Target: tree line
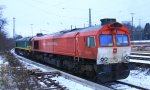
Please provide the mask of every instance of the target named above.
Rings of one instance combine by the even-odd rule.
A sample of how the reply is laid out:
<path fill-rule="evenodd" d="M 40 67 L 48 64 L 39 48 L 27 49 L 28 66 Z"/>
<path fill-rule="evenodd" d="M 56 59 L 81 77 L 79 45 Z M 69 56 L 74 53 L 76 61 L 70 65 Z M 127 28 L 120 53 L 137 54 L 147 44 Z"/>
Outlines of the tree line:
<path fill-rule="evenodd" d="M 12 38 L 8 38 L 7 33 L 5 30 L 5 26 L 7 25 L 7 19 L 3 17 L 2 10 L 1 6 L 0 8 L 0 52 L 4 51 L 9 50 L 14 47 L 14 40 Z"/>
<path fill-rule="evenodd" d="M 148 23 L 145 24 L 144 28 L 139 25 L 137 26 L 136 27 L 131 25 L 131 23 L 123 23 L 123 25 L 125 25 L 128 29 L 130 33 L 131 40 L 150 40 L 150 24 Z"/>

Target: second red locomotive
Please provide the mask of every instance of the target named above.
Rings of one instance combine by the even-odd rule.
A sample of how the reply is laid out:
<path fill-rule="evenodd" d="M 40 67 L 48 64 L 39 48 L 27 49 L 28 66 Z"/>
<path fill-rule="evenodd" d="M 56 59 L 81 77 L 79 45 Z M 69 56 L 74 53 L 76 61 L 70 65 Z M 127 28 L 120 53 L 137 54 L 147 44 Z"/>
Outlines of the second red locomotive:
<path fill-rule="evenodd" d="M 96 75 L 95 79 L 97 79 L 103 82 L 115 80 L 122 79 L 126 78 L 129 74 L 130 71 L 129 66 L 129 55 L 131 50 L 130 37 L 129 31 L 121 24 L 115 21 L 115 19 L 102 19 L 102 25 L 100 25 L 84 28 L 68 30 L 69 31 L 63 31 L 50 35 L 48 35 L 33 37 L 30 42 L 32 43 L 28 46 L 32 48 L 31 49 L 30 52 L 27 51 L 22 49 L 22 51 L 24 51 L 28 52 L 32 58 L 35 58 L 54 65 L 60 68 L 63 68 L 67 70 L 72 71 L 79 74 L 83 74 L 87 76 L 92 78 Z M 16 47 L 16 51 L 21 50 L 21 48 Z"/>

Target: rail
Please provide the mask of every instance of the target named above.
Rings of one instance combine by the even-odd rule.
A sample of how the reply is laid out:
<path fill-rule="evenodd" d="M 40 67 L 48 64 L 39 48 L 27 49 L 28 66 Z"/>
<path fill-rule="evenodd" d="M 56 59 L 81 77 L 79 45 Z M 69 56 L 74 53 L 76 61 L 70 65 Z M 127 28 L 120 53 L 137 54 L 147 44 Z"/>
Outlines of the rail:
<path fill-rule="evenodd" d="M 120 81 L 115 81 L 116 83 L 123 84 L 128 86 L 133 87 L 137 89 L 144 90 L 149 90 L 149 89 L 135 85 L 128 83 Z"/>

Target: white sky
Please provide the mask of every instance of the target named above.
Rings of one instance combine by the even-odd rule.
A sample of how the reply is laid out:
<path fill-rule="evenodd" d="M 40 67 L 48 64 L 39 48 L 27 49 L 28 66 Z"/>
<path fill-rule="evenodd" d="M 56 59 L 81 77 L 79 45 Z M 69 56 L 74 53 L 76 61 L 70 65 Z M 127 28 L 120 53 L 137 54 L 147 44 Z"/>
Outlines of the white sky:
<path fill-rule="evenodd" d="M 46 33 L 51 33 L 66 29 L 70 29 L 70 26 L 73 25 L 73 27 L 83 27 L 85 23 L 85 26 L 88 26 L 88 9 L 91 8 L 92 12 L 92 25 L 101 23 L 98 21 L 102 18 L 116 18 L 118 22 L 127 21 L 131 21 L 131 14 L 129 13 L 135 13 L 134 16 L 134 23 L 136 26 L 139 25 L 139 19 L 141 19 L 141 25 L 145 26 L 145 23 L 150 22 L 150 0 L 0 0 L 0 5 L 4 7 L 3 12 L 3 16 L 7 18 L 8 22 L 8 24 L 6 28 L 9 33 L 9 36 L 12 36 L 13 26 L 13 17 L 17 18 L 16 19 L 16 34 L 20 34 L 24 36 L 31 36 L 32 34 L 31 28 L 31 24 L 33 24 L 32 29 L 33 27 L 33 35 L 34 35 L 39 32 Z"/>

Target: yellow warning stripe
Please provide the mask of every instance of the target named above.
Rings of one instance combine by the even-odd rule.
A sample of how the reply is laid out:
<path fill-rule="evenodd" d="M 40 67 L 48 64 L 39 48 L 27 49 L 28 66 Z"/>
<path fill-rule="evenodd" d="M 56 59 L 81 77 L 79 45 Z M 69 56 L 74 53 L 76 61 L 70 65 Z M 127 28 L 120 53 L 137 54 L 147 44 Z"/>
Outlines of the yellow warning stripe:
<path fill-rule="evenodd" d="M 26 48 L 16 47 L 14 47 L 19 49 L 31 51 L 31 50 L 30 46 L 29 48 Z"/>

